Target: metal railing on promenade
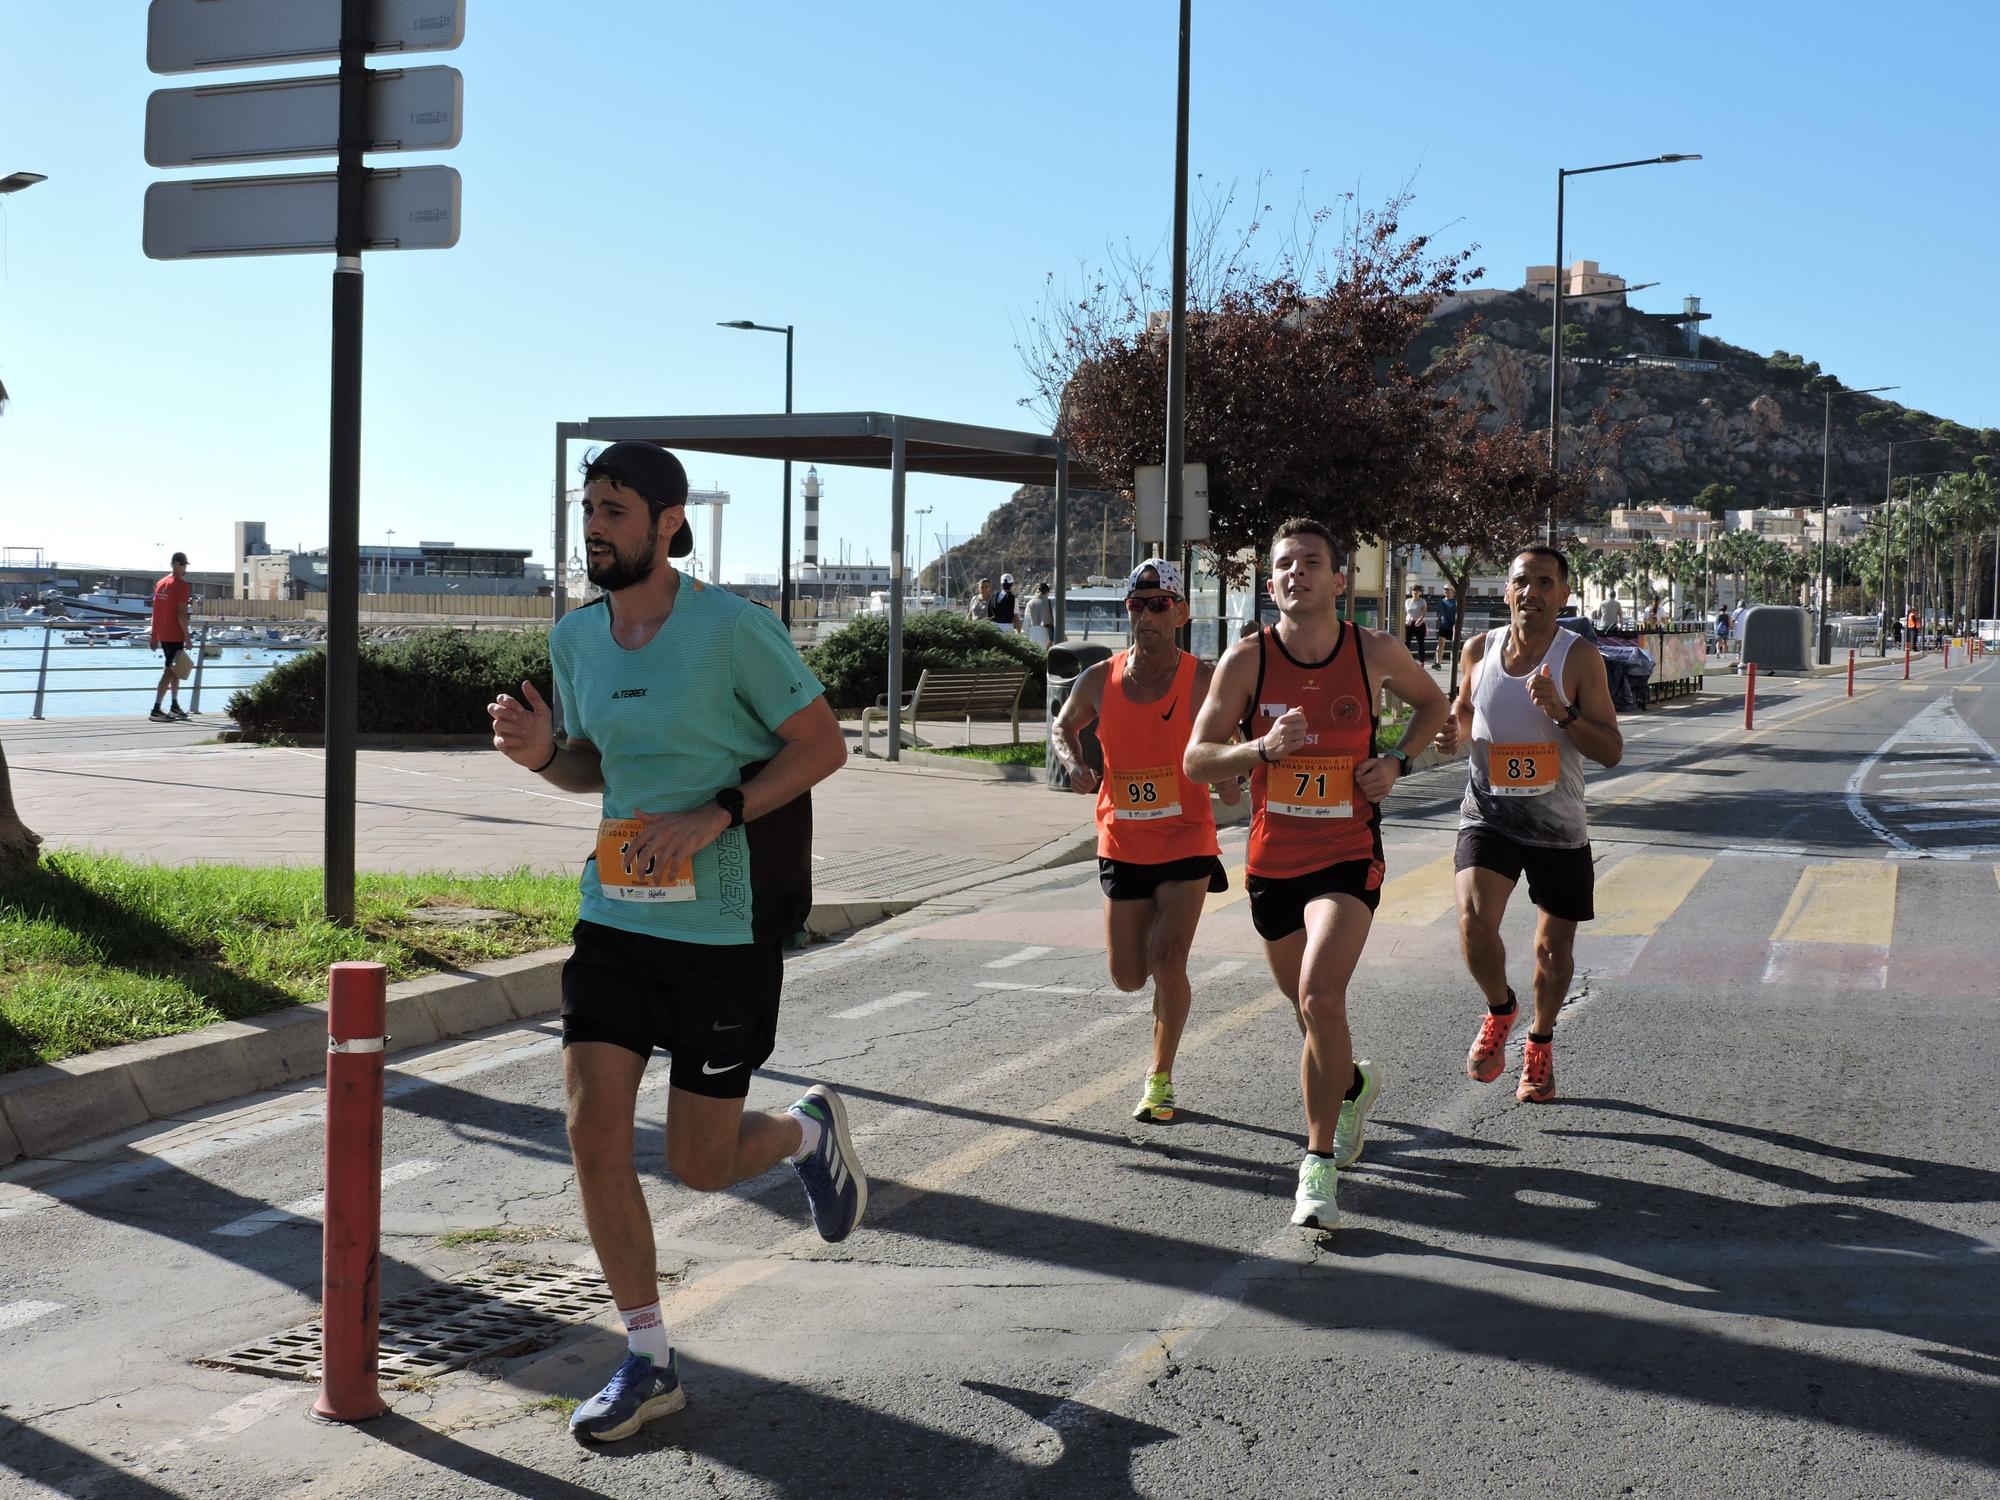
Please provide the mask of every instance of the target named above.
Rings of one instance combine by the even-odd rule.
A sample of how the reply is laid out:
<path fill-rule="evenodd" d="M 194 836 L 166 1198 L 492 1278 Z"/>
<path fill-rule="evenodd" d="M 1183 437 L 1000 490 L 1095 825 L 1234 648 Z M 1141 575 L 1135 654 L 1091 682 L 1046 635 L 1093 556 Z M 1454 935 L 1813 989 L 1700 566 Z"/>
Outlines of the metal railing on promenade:
<path fill-rule="evenodd" d="M 34 665 L 0 665 L 0 696 L 33 696 L 30 719 L 42 721 L 50 697 L 76 694 L 135 693 L 157 682 L 157 671 L 165 665 L 157 655 L 149 651 L 144 664 L 77 665 L 64 661 L 50 663 L 51 652 L 58 634 L 82 633 L 78 622 L 0 629 L 0 660 L 10 654 L 33 655 Z M 195 664 L 187 683 L 190 713 L 200 713 L 205 676 L 215 673 L 266 673 L 272 664 L 264 662 L 209 663 L 210 629 L 202 625 L 188 648 Z M 96 686 L 51 685 L 51 680 L 92 673 L 117 673 L 125 679 L 121 684 Z M 30 635 L 38 627 L 41 640 L 15 645 L 9 637 Z M 254 676 L 243 681 L 217 684 L 229 690 L 248 685 Z M 13 686 L 14 677 L 33 677 L 33 686 Z M 121 642 L 103 642 L 104 647 L 132 649 Z"/>

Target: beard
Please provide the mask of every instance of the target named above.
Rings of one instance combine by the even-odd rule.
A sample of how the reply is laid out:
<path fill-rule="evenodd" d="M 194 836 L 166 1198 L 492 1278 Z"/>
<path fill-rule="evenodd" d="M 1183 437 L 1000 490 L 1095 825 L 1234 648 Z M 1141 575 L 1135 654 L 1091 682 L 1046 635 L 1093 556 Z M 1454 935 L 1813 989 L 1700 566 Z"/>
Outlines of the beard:
<path fill-rule="evenodd" d="M 610 557 L 606 561 L 587 560 L 586 569 L 589 582 L 607 592 L 617 592 L 642 582 L 654 572 L 659 558 L 659 540 L 654 535 L 642 550 L 621 551 L 614 545 L 609 547 Z"/>

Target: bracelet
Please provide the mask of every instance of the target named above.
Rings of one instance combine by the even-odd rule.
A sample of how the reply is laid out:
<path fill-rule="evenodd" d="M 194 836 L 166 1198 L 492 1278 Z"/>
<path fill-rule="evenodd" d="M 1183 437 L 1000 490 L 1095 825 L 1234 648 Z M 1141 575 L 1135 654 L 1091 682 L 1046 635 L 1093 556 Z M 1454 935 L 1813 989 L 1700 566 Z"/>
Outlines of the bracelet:
<path fill-rule="evenodd" d="M 540 765 L 532 769 L 531 773 L 538 774 L 546 770 L 554 761 L 560 752 L 560 745 L 552 743 L 552 749 L 549 757 Z"/>
<path fill-rule="evenodd" d="M 1257 752 L 1261 762 L 1267 765 L 1277 763 L 1265 754 L 1265 742 L 1263 737 L 1259 737 L 1256 743 Z"/>

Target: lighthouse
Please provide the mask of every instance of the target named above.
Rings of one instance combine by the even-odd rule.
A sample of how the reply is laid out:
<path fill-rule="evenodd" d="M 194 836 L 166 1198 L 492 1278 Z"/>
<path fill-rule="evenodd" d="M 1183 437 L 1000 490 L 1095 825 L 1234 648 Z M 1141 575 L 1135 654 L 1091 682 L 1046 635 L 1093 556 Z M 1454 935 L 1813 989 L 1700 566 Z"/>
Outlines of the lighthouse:
<path fill-rule="evenodd" d="M 803 565 L 801 571 L 817 573 L 818 564 L 819 512 L 821 489 L 816 467 L 809 467 L 800 486 L 804 512 L 803 531 Z"/>

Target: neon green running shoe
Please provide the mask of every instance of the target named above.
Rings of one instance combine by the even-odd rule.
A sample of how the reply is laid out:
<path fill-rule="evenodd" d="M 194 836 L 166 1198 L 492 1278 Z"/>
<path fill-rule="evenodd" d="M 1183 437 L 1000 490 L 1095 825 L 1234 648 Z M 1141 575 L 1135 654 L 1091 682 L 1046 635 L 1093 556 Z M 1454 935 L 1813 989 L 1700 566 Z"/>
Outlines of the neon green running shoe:
<path fill-rule="evenodd" d="M 1158 1123 L 1170 1122 L 1175 1118 L 1174 1093 L 1170 1075 L 1166 1073 L 1155 1073 L 1148 1076 L 1142 1097 L 1132 1113 L 1133 1119 Z"/>
<path fill-rule="evenodd" d="M 1343 1101 L 1339 1112 L 1334 1141 L 1334 1158 L 1336 1167 L 1344 1171 L 1355 1162 L 1361 1153 L 1364 1141 L 1366 1120 L 1380 1091 L 1381 1077 L 1379 1068 L 1367 1060 L 1355 1059 L 1352 1065 L 1363 1081 L 1357 1098 Z"/>
<path fill-rule="evenodd" d="M 1337 1228 L 1340 1222 L 1337 1201 L 1338 1172 L 1332 1160 L 1307 1154 L 1300 1164 L 1294 1210 L 1290 1222 L 1295 1226 L 1325 1231 Z"/>

